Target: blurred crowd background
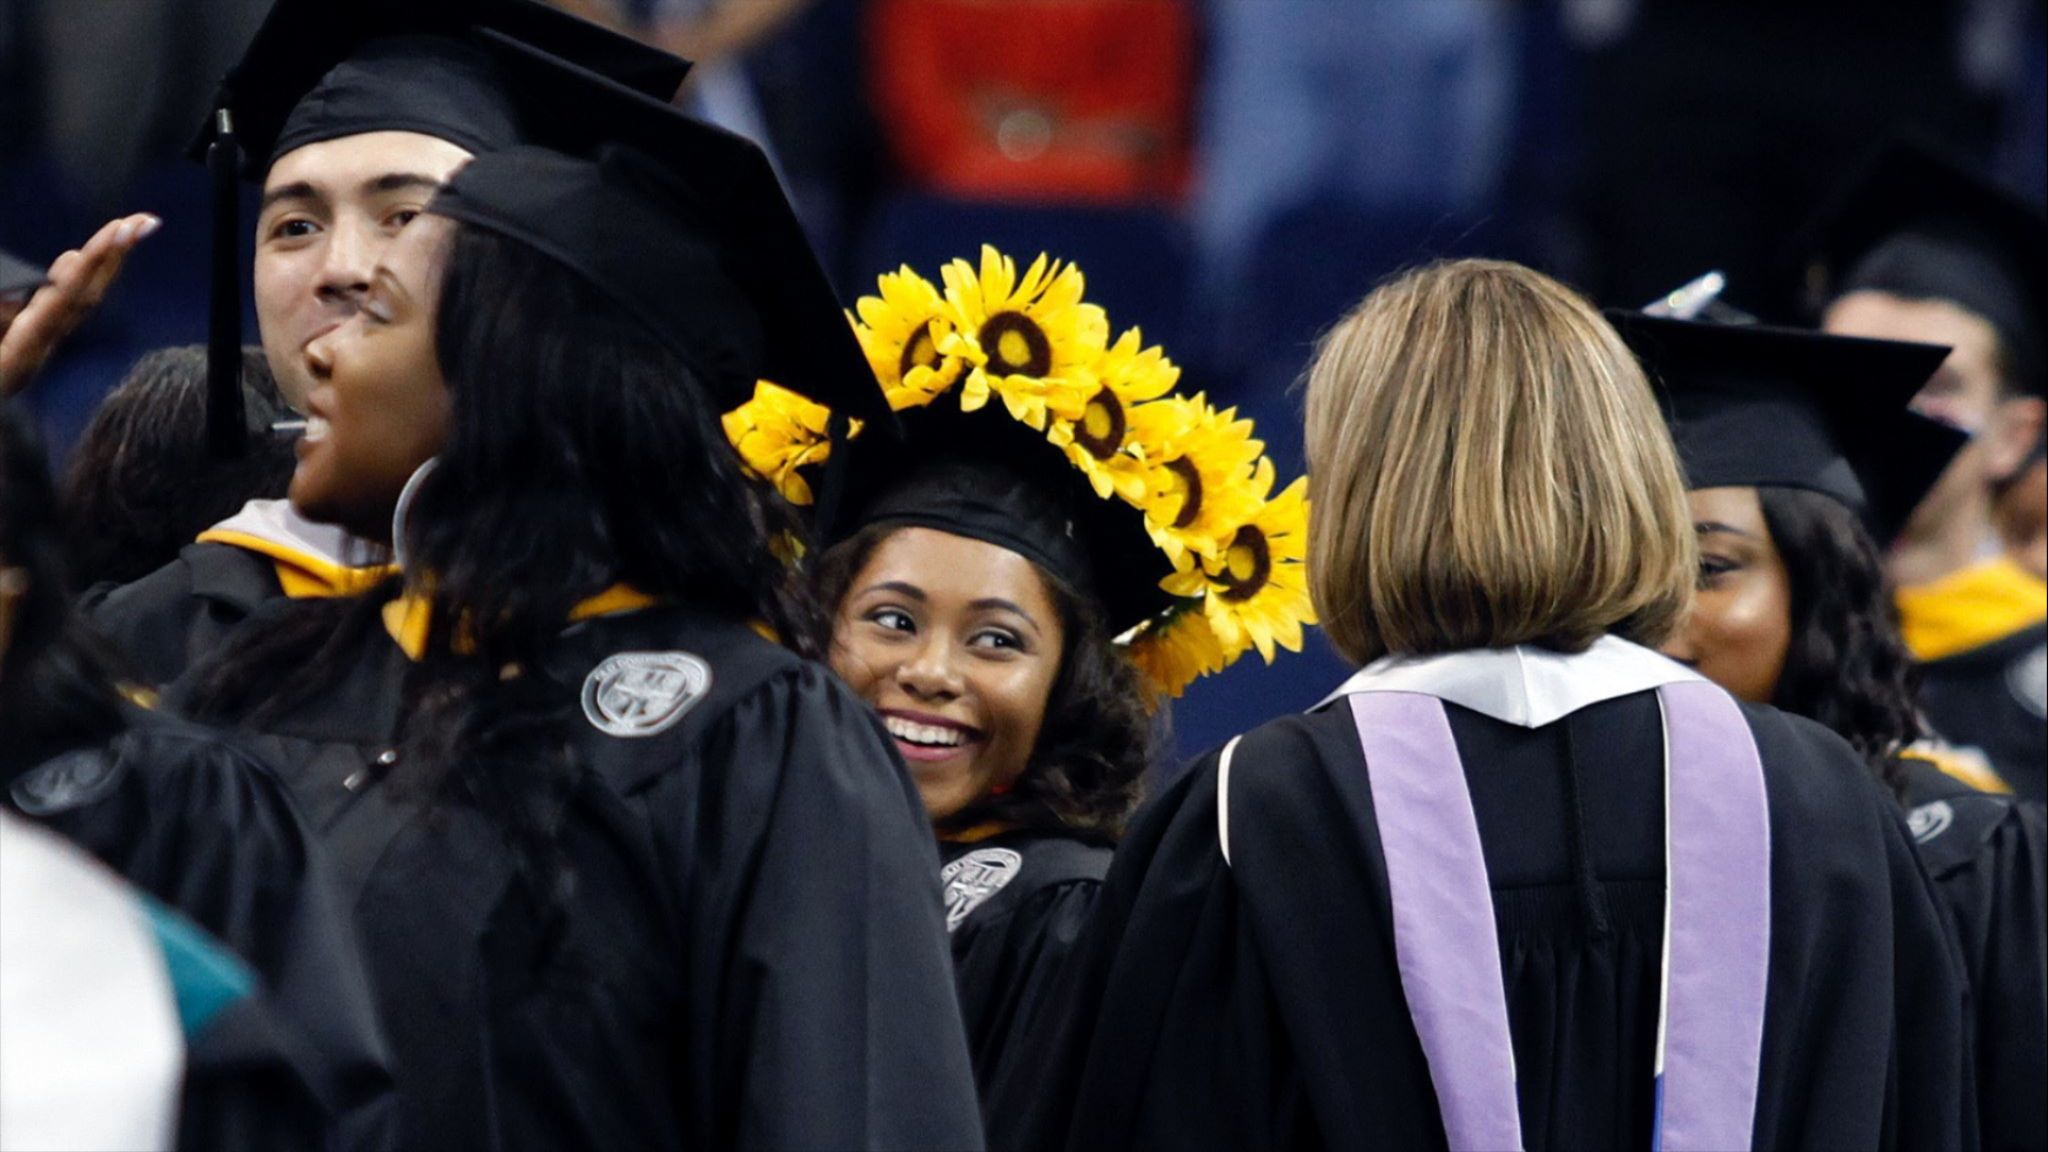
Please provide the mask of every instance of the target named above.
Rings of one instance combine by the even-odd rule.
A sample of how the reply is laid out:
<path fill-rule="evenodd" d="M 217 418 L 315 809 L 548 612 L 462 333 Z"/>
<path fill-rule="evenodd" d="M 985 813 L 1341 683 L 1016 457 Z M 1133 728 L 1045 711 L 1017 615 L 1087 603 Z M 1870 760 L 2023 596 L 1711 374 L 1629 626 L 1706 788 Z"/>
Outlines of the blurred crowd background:
<path fill-rule="evenodd" d="M 1042 250 L 1079 264 L 1116 327 L 1138 326 L 1183 366 L 1186 383 L 1255 417 L 1287 473 L 1301 467 L 1295 381 L 1318 333 L 1387 272 L 1434 256 L 1493 255 L 1530 263 L 1613 305 L 1637 306 L 1712 268 L 1728 275 L 1730 301 L 1769 320 L 1802 320 L 1797 230 L 1859 161 L 1896 132 L 1916 132 L 1982 164 L 2038 203 L 2048 194 L 2048 0 L 1913 0 L 1909 3 L 1772 4 L 1761 0 L 554 0 L 699 61 L 685 97 L 702 114 L 767 143 L 846 299 L 872 290 L 874 275 L 906 262 L 926 274 L 988 242 L 1024 259 Z M 208 221 L 202 170 L 183 156 L 218 77 L 239 54 L 270 0 L 0 0 L 0 247 L 46 261 L 119 212 L 154 211 L 166 224 L 134 256 L 115 293 L 28 397 L 58 452 L 142 351 L 204 339 Z M 1257 719 L 1311 704 L 1341 671 L 1317 638 L 1309 655 L 1210 679 L 1176 713 L 1183 749 L 1203 747 Z"/>

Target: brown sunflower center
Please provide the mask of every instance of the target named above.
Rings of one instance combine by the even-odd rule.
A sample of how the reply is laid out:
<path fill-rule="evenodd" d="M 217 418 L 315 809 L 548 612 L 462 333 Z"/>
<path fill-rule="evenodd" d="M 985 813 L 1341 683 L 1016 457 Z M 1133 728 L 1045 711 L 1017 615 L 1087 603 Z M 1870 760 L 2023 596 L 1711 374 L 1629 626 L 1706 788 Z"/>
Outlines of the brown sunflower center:
<path fill-rule="evenodd" d="M 905 343 L 899 361 L 899 376 L 906 377 L 914 369 L 920 367 L 937 368 L 942 360 L 930 332 L 930 323 L 918 325 L 913 336 Z"/>
<path fill-rule="evenodd" d="M 1225 553 L 1225 569 L 1218 581 L 1224 586 L 1219 593 L 1226 601 L 1239 602 L 1250 599 L 1263 589 L 1269 581 L 1272 570 L 1271 550 L 1264 533 L 1252 526 L 1247 525 L 1239 529 Z"/>
<path fill-rule="evenodd" d="M 1050 372 L 1052 365 L 1051 343 L 1042 328 L 1027 316 L 1016 312 L 1002 312 L 990 317 L 980 329 L 979 340 L 989 357 L 988 370 L 997 375 L 1043 376 Z"/>
<path fill-rule="evenodd" d="M 1098 460 L 1107 460 L 1122 447 L 1127 429 L 1127 422 L 1122 404 L 1108 388 L 1102 388 L 1089 400 L 1074 430 L 1074 441 Z"/>
<path fill-rule="evenodd" d="M 1169 491 L 1180 498 L 1179 509 L 1172 523 L 1172 528 L 1185 529 L 1194 523 L 1202 510 L 1203 488 L 1200 472 L 1191 461 L 1184 457 L 1169 462 L 1164 465 L 1169 481 Z"/>

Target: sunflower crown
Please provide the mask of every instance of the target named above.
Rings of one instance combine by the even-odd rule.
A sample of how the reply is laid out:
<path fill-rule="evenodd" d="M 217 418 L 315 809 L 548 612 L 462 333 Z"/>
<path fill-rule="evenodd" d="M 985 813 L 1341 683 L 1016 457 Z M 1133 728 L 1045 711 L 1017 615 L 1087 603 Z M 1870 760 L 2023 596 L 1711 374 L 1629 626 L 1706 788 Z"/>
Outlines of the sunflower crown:
<path fill-rule="evenodd" d="M 1119 501 L 1142 514 L 1143 529 L 1172 569 L 1159 586 L 1173 598 L 1171 606 L 1118 638 L 1156 691 L 1176 697 L 1197 677 L 1222 670 L 1251 649 L 1271 664 L 1278 648 L 1300 651 L 1304 625 L 1315 623 L 1304 572 L 1308 508 L 1303 477 L 1273 495 L 1276 471 L 1250 421 L 1213 407 L 1202 394 L 1177 394 L 1180 369 L 1134 327 L 1112 339 L 1106 313 L 1086 301 L 1080 269 L 1040 256 L 1019 277 L 1014 261 L 985 245 L 978 267 L 959 259 L 942 268 L 938 286 L 906 267 L 878 278 L 878 294 L 860 298 L 850 319 L 873 370 L 895 411 L 946 403 L 974 413 L 997 401 L 1010 418 L 1043 435 L 1049 450 L 1060 451 L 1101 501 Z M 747 467 L 797 505 L 813 502 L 810 478 L 830 455 L 829 410 L 764 380 L 751 401 L 723 417 L 725 430 Z"/>

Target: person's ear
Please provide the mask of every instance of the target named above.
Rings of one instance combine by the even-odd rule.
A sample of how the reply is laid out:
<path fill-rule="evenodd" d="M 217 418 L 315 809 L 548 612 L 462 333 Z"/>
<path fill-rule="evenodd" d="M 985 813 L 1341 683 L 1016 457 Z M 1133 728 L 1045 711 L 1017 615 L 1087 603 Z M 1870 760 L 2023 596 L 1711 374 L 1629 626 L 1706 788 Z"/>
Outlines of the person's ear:
<path fill-rule="evenodd" d="M 2026 465 L 2048 427 L 2048 401 L 2032 396 L 2018 396 L 2001 402 L 1986 444 L 1986 470 L 1994 482 L 2003 482 L 2011 479 Z"/>

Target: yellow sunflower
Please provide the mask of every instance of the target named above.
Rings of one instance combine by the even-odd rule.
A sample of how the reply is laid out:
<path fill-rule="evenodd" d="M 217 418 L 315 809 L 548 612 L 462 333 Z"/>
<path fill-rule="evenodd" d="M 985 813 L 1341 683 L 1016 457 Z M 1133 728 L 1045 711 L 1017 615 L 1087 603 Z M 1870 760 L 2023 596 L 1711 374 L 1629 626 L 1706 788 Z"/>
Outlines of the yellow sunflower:
<path fill-rule="evenodd" d="M 858 320 L 853 326 L 874 373 L 882 385 L 893 410 L 923 406 L 958 382 L 966 362 L 941 352 L 940 346 L 954 331 L 938 289 L 905 265 L 896 272 L 878 276 L 878 296 L 863 296 L 855 303 Z"/>
<path fill-rule="evenodd" d="M 1229 544 L 1234 531 L 1254 516 L 1271 482 L 1271 464 L 1264 464 L 1265 487 L 1255 486 L 1255 466 L 1261 463 L 1264 443 L 1252 438 L 1253 423 L 1236 419 L 1235 408 L 1217 412 L 1200 393 L 1191 398 L 1170 396 L 1135 407 L 1129 412 L 1132 439 L 1146 464 L 1145 492 L 1138 505 L 1144 512 L 1147 531 L 1180 571 L 1190 570 L 1195 559 L 1210 561 Z"/>
<path fill-rule="evenodd" d="M 984 245 L 979 269 L 959 259 L 942 268 L 947 316 L 953 328 L 938 344 L 940 354 L 962 358 L 968 365 L 961 392 L 961 409 L 972 412 L 986 405 L 991 394 L 1000 396 L 1013 417 L 1039 431 L 1046 430 L 1048 405 L 1066 410 L 1078 407 L 1072 394 L 1084 398 L 1094 391 L 1096 365 L 1105 352 L 1109 325 L 1101 307 L 1081 301 L 1086 282 L 1078 269 L 1039 256 L 1020 279 L 1013 260 Z"/>
<path fill-rule="evenodd" d="M 1304 476 L 1261 507 L 1255 515 L 1232 534 L 1229 544 L 1197 571 L 1178 573 L 1161 585 L 1179 596 L 1201 595 L 1202 611 L 1226 651 L 1238 652 L 1252 645 L 1269 665 L 1275 658 L 1275 646 L 1299 652 L 1302 645 L 1302 625 L 1317 622 L 1306 584 L 1305 559 L 1309 510 Z M 1271 462 L 1261 459 L 1258 490 L 1270 489 Z"/>
<path fill-rule="evenodd" d="M 1191 606 L 1164 622 L 1147 624 L 1130 640 L 1127 651 L 1134 665 L 1159 694 L 1179 699 L 1187 686 L 1199 677 L 1222 670 L 1230 661 L 1232 654 L 1227 654 L 1204 614 Z"/>
<path fill-rule="evenodd" d="M 1157 346 L 1143 347 L 1140 330 L 1131 328 L 1106 351 L 1097 373 L 1098 383 L 1092 394 L 1063 397 L 1068 403 L 1057 409 L 1047 433 L 1049 441 L 1063 450 L 1072 464 L 1087 478 L 1099 497 L 1108 498 L 1113 492 L 1135 506 L 1143 503 L 1147 478 L 1146 462 L 1131 451 L 1129 414 L 1136 405 L 1156 399 L 1171 390 L 1179 378 L 1179 369 Z"/>
<path fill-rule="evenodd" d="M 799 470 L 823 462 L 830 453 L 829 410 L 797 394 L 765 381 L 758 381 L 753 399 L 722 416 L 723 429 L 748 470 L 772 484 L 790 503 L 803 506 L 813 503 L 811 487 Z"/>

